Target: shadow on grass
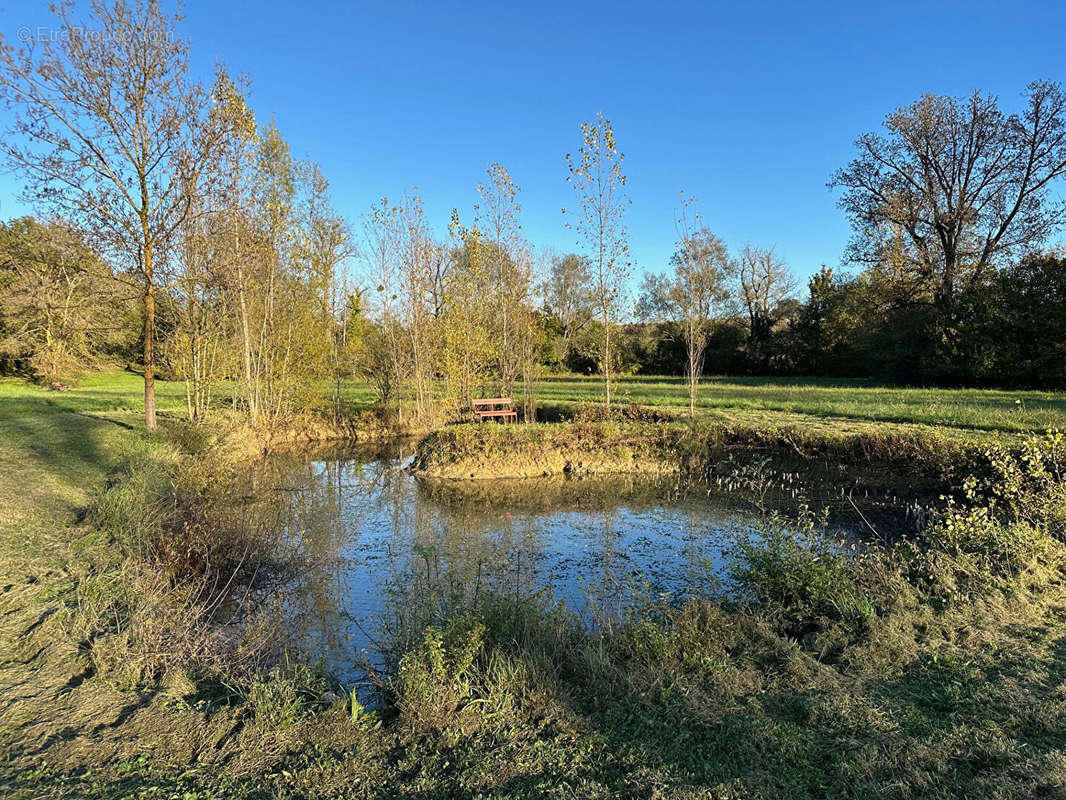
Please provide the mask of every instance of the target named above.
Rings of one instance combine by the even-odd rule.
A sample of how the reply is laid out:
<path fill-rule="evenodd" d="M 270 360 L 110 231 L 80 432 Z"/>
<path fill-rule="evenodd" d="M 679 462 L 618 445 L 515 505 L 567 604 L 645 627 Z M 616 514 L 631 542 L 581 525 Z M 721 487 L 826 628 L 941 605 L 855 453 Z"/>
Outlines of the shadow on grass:
<path fill-rule="evenodd" d="M 553 676 L 553 692 L 577 716 L 584 740 L 598 745 L 581 747 L 551 775 L 541 776 L 547 784 L 580 779 L 619 795 L 713 791 L 729 797 L 1049 797 L 1066 777 L 1061 756 L 1066 744 L 1066 636 L 1061 629 L 1029 625 L 1014 632 L 1003 653 L 980 647 L 953 656 L 924 654 L 896 675 L 877 677 L 820 663 L 788 640 L 778 640 L 761 651 L 750 643 L 726 665 L 709 653 L 703 658 L 695 644 L 688 655 L 697 668 L 621 662 L 606 676 L 594 675 L 580 661 L 566 665 Z"/>
<path fill-rule="evenodd" d="M 132 425 L 116 419 L 108 419 L 78 412 L 58 412 L 49 414 L 31 415 L 0 421 L 0 435 L 13 463 L 30 473 L 21 477 L 27 481 L 50 477 L 63 484 L 80 489 L 90 489 L 102 485 L 104 478 L 121 451 L 120 440 L 131 436 L 136 429 Z M 19 487 L 9 487 L 9 490 L 19 491 Z M 30 490 L 40 487 L 26 486 Z"/>

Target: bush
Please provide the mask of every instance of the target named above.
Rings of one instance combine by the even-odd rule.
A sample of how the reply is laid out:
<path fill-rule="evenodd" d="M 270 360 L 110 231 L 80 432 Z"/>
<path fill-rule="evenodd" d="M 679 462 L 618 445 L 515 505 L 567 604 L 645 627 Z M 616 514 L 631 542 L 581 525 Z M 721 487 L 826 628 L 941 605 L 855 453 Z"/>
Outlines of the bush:
<path fill-rule="evenodd" d="M 842 623 L 861 627 L 878 612 L 875 597 L 870 587 L 872 573 L 885 567 L 872 550 L 858 552 L 855 544 L 848 546 L 845 541 L 831 542 L 825 535 L 824 518 L 820 524 L 806 507 L 793 527 L 776 515 L 752 536 L 736 545 L 730 562 L 730 573 L 741 597 L 777 614 L 786 633 L 796 637 L 820 631 L 829 623 Z"/>
<path fill-rule="evenodd" d="M 902 542 L 899 548 L 910 568 L 912 581 L 936 598 L 948 600 L 975 597 L 997 588 L 1007 588 L 1024 575 L 1033 575 L 1056 562 L 1061 551 L 1054 540 L 1062 541 L 1066 522 L 1066 446 L 1060 433 L 1050 432 L 1044 437 L 1029 437 L 1019 446 L 992 445 L 981 454 L 981 465 L 962 484 L 962 501 L 945 497 L 946 505 L 935 520 L 913 540 Z"/>
<path fill-rule="evenodd" d="M 408 718 L 432 729 L 441 729 L 457 725 L 463 729 L 476 720 L 480 713 L 475 703 L 475 677 L 478 658 L 484 645 L 485 627 L 479 623 L 458 617 L 444 629 L 431 625 L 424 630 L 420 644 L 401 658 L 396 675 L 388 687 L 394 705 Z"/>

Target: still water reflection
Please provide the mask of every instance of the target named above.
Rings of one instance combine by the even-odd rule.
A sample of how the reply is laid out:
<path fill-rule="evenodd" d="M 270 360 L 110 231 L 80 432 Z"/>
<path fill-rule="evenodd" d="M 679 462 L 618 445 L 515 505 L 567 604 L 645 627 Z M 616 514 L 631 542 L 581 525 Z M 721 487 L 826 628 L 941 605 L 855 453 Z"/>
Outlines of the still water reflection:
<path fill-rule="evenodd" d="M 765 515 L 746 497 L 670 481 L 657 483 L 628 479 L 548 479 L 529 481 L 426 484 L 408 473 L 409 456 L 401 450 L 384 454 L 348 452 L 321 457 L 279 457 L 270 462 L 274 480 L 292 509 L 284 533 L 310 563 L 286 589 L 284 602 L 297 648 L 314 659 L 322 659 L 332 673 L 350 685 L 359 681 L 365 659 L 380 666 L 414 619 L 431 619 L 444 605 L 488 591 L 522 598 L 538 592 L 593 625 L 616 618 L 639 597 L 680 601 L 688 593 L 714 590 L 727 557 L 726 550 L 738 536 L 756 536 Z"/>

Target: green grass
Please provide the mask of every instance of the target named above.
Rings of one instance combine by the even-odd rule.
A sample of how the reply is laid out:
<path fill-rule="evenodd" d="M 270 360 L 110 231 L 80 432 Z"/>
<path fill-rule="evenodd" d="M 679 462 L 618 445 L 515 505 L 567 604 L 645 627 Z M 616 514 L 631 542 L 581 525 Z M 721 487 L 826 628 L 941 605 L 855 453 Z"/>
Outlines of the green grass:
<path fill-rule="evenodd" d="M 0 422 L 28 415 L 60 412 L 75 413 L 87 413 L 135 411 L 143 412 L 143 379 L 141 375 L 127 371 L 109 371 L 84 374 L 70 391 L 55 392 L 20 379 L 12 378 L 0 378 Z M 184 384 L 176 382 L 156 381 L 156 401 L 158 410 L 185 410 Z"/>
<path fill-rule="evenodd" d="M 867 381 L 796 378 L 706 378 L 699 387 L 697 412 L 781 412 L 819 418 L 835 418 L 862 421 L 930 425 L 983 431 L 1024 432 L 1066 427 L 1066 393 L 1057 392 L 898 388 L 879 386 Z M 687 410 L 688 393 L 682 378 L 637 376 L 618 378 L 613 392 L 617 401 Z M 594 377 L 546 377 L 538 391 L 542 403 L 563 404 L 600 401 L 603 391 L 602 380 Z"/>
<path fill-rule="evenodd" d="M 1066 428 L 1066 393 L 1058 392 L 904 388 L 879 386 L 868 381 L 803 378 L 718 378 L 706 378 L 699 387 L 697 413 L 728 413 L 777 412 L 813 418 L 924 425 L 980 431 L 1037 432 L 1052 428 Z M 51 392 L 18 379 L 0 379 L 0 421 L 25 415 L 56 411 L 87 413 L 143 410 L 143 382 L 141 376 L 126 370 L 86 374 L 70 392 Z M 618 402 L 661 407 L 686 412 L 689 398 L 682 378 L 655 376 L 630 376 L 616 379 L 614 396 Z M 538 399 L 544 404 L 563 406 L 601 401 L 603 386 L 598 377 L 547 376 L 538 385 Z M 157 381 L 157 406 L 160 410 L 183 411 L 186 403 L 182 383 Z M 373 395 L 367 384 L 347 381 L 342 384 L 341 397 L 359 409 L 372 407 Z M 229 389 L 226 384 L 220 390 L 222 404 Z"/>
<path fill-rule="evenodd" d="M 81 600 L 72 586 L 95 567 L 80 563 L 113 546 L 79 519 L 129 448 L 143 438 L 141 377 L 128 371 L 87 375 L 70 392 L 49 392 L 20 380 L 0 380 L 0 793 L 14 797 L 544 797 L 1054 797 L 1066 786 L 1066 594 L 1061 579 L 941 610 L 913 603 L 871 622 L 865 639 L 848 640 L 834 659 L 820 657 L 821 640 L 783 636 L 768 618 L 690 609 L 648 617 L 610 641 L 557 631 L 538 614 L 510 621 L 498 608 L 479 611 L 492 638 L 462 681 L 462 714 L 443 709 L 432 730 L 406 716 L 353 718 L 342 700 L 279 726 L 245 706 L 226 706 L 205 698 L 181 675 L 152 690 L 124 691 L 93 674 L 89 642 L 71 639 L 69 621 Z M 712 379 L 701 386 L 700 414 L 832 430 L 930 425 L 946 436 L 1066 428 L 1066 394 L 881 388 L 859 381 Z M 619 400 L 685 411 L 688 400 L 680 378 L 624 378 L 617 383 Z M 569 405 L 597 400 L 602 386 L 596 378 L 549 377 L 540 386 L 544 404 Z M 163 433 L 185 413 L 182 385 L 158 382 Z M 361 408 L 372 401 L 367 386 L 347 383 L 344 397 Z"/>
<path fill-rule="evenodd" d="M 143 382 L 139 376 L 121 371 L 87 375 L 75 390 L 54 393 L 20 379 L 0 379 L 0 505 L 4 510 L 0 515 L 0 568 L 7 576 L 29 570 L 46 571 L 63 559 L 70 529 L 90 501 L 92 493 L 100 489 L 126 446 L 136 437 L 143 435 Z M 177 408 L 179 386 L 163 385 L 159 394 L 163 409 Z"/>

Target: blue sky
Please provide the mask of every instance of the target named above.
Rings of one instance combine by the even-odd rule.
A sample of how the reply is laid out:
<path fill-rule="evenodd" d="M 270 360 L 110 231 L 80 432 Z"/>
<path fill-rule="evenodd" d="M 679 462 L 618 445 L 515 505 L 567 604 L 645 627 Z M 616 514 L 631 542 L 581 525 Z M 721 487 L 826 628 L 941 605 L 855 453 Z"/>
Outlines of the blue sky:
<path fill-rule="evenodd" d="M 746 242 L 776 249 L 801 280 L 823 263 L 837 265 L 850 232 L 825 182 L 850 158 L 855 137 L 878 128 L 885 114 L 927 92 L 963 95 L 977 88 L 999 95 L 1004 106 L 1013 111 L 1026 84 L 1037 77 L 1066 81 L 1066 2 L 865 3 L 838 2 L 536 3 L 262 2 L 192 0 L 186 9 L 185 33 L 192 42 L 194 69 L 207 80 L 217 59 L 253 78 L 252 104 L 262 120 L 273 115 L 297 155 L 319 161 L 331 183 L 336 206 L 354 221 L 376 199 L 419 186 L 431 221 L 443 235 L 453 205 L 468 217 L 487 162 L 501 161 L 521 186 L 526 233 L 535 244 L 574 250 L 574 235 L 564 227 L 560 208 L 572 204 L 563 155 L 579 147 L 579 123 L 602 109 L 612 119 L 626 163 L 632 205 L 627 219 L 637 272 L 660 270 L 672 249 L 679 189 L 697 196 L 704 221 L 736 249 Z M 18 28 L 50 24 L 47 3 L 0 0 L 0 32 L 13 39 Z M 20 214 L 17 179 L 0 175 L 0 216 Z"/>

